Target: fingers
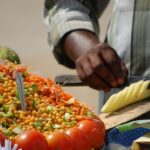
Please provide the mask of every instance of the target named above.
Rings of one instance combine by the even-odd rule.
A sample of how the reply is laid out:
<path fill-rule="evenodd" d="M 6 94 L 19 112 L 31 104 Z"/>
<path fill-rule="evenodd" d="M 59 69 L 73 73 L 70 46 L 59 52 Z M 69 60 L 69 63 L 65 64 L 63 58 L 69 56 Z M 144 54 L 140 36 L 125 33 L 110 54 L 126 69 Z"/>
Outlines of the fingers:
<path fill-rule="evenodd" d="M 102 90 L 106 91 L 106 92 L 110 90 L 111 88 L 107 83 L 102 80 L 104 79 L 100 79 L 102 78 L 96 74 L 91 65 L 91 61 L 90 63 L 89 59 L 83 59 L 83 61 L 81 58 L 81 60 L 79 59 L 76 63 L 76 69 L 78 74 L 80 78 L 84 83 L 90 87 L 98 90 Z M 80 61 L 82 60 L 82 63 Z"/>
<path fill-rule="evenodd" d="M 97 75 L 95 71 L 93 69 L 90 61 L 89 60 L 89 59 L 80 58 L 77 62 L 76 60 L 76 69 L 78 74 L 80 78 L 85 84 L 94 89 L 101 90 L 105 90 L 103 91 L 108 92 L 111 88 L 111 86 L 104 81 L 101 77 Z"/>
<path fill-rule="evenodd" d="M 112 87 L 116 87 L 124 83 L 126 75 L 127 75 L 127 70 L 124 64 L 120 59 L 114 50 L 110 47 L 105 44 L 103 45 L 99 45 L 87 53 L 83 55 L 76 60 L 76 68 L 79 76 L 82 81 L 86 84 L 92 88 L 99 90 L 109 91 Z"/>
<path fill-rule="evenodd" d="M 98 74 L 93 74 L 95 73 L 92 74 L 84 79 L 84 83 L 85 81 L 89 87 L 99 90 L 104 90 L 105 92 L 109 92 L 111 88 L 109 85 L 109 84 L 106 83 L 103 79 L 98 76 L 96 75 Z"/>
<path fill-rule="evenodd" d="M 93 72 L 93 73 L 87 75 L 85 70 L 82 69 L 82 72 L 86 73 L 84 74 L 83 78 L 79 78 L 90 87 L 94 89 L 100 90 L 104 90 L 109 91 L 111 87 L 106 83 L 98 76 Z M 80 76 L 80 73 L 79 74 Z"/>
<path fill-rule="evenodd" d="M 127 74 L 127 70 L 125 66 L 121 60 L 118 56 L 117 54 L 112 48 L 105 44 L 105 46 L 103 49 L 102 47 L 99 55 L 104 62 L 105 64 L 112 74 L 112 76 L 113 76 L 115 80 L 112 82 L 117 83 L 117 81 L 119 85 L 123 84 L 125 80 L 125 78 Z"/>
<path fill-rule="evenodd" d="M 110 70 L 102 59 L 97 58 L 97 61 L 95 61 L 97 56 L 93 57 L 90 57 L 90 61 L 92 65 L 92 67 L 94 71 L 97 75 L 97 76 L 107 83 L 110 87 L 117 87 L 118 84 L 114 76 L 111 72 L 111 70 Z"/>

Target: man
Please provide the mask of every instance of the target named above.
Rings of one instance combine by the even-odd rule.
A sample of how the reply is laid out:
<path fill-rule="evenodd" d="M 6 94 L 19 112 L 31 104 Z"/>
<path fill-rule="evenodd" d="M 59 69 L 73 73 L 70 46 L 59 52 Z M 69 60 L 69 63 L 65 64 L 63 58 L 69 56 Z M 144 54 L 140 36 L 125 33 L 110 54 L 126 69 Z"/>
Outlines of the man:
<path fill-rule="evenodd" d="M 129 75 L 133 75 L 148 76 L 150 75 L 150 49 L 149 51 L 150 43 L 149 31 L 150 19 L 150 15 L 148 14 L 150 10 L 150 4 L 149 0 L 142 1 L 140 0 L 116 0 L 114 6 L 112 16 L 108 30 L 107 39 L 107 44 L 99 40 L 99 32 L 98 19 L 101 15 L 110 0 L 45 0 L 45 11 L 45 15 L 49 22 L 49 43 L 53 46 L 54 54 L 58 61 L 58 62 L 71 68 L 76 68 L 76 69 L 81 80 L 92 88 L 99 90 L 109 91 L 112 88 L 120 85 L 124 82 L 129 70 Z"/>
<path fill-rule="evenodd" d="M 45 0 L 45 19 L 49 28 L 49 42 L 53 49 L 54 54 L 59 63 L 71 68 L 76 68 L 78 74 L 81 80 L 92 88 L 99 90 L 102 90 L 106 92 L 110 91 L 112 88 L 117 87 L 121 85 L 125 82 L 127 75 L 142 76 L 150 76 L 150 49 L 149 51 L 150 43 L 150 0 L 115 0 L 114 7 L 111 15 L 111 19 L 109 25 L 107 33 L 107 37 L 105 43 L 99 39 L 99 27 L 98 20 L 101 15 L 109 2 L 109 0 Z"/>
<path fill-rule="evenodd" d="M 102 90 L 106 92 L 110 91 L 113 87 L 117 87 L 124 83 L 125 79 L 127 75 L 142 76 L 150 76 L 150 49 L 149 51 L 150 43 L 150 27 L 150 1 L 148 0 L 140 1 L 142 0 L 115 0 L 114 7 L 108 29 L 106 41 L 104 44 L 99 38 L 99 27 L 98 20 L 101 15 L 108 4 L 110 0 L 45 0 L 45 19 L 47 23 L 49 30 L 49 42 L 53 49 L 54 54 L 59 63 L 71 68 L 76 68 L 78 74 L 81 80 L 90 87 L 101 91 L 100 96 L 100 106 L 101 108 L 105 100 L 107 100 L 112 93 L 117 91 L 111 90 L 109 94 L 104 94 Z"/>

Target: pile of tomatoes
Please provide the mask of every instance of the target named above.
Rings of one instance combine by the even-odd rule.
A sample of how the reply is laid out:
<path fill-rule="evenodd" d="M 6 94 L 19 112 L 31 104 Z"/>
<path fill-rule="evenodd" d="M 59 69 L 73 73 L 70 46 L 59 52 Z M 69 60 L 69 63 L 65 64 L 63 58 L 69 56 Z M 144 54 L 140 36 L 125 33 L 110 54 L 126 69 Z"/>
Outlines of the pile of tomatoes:
<path fill-rule="evenodd" d="M 102 147 L 104 143 L 105 131 L 104 124 L 99 120 L 89 119 L 85 119 L 87 120 L 83 120 L 77 123 L 77 125 L 64 131 L 60 131 L 58 130 L 53 132 L 47 136 L 43 135 L 40 131 L 34 130 L 29 130 L 25 131 L 18 135 L 14 141 L 11 142 L 18 144 L 19 148 L 21 148 L 23 150 L 92 150 L 90 149 L 94 150 Z M 3 145 L 6 138 L 2 132 L 0 134 L 0 141 L 2 144 Z"/>

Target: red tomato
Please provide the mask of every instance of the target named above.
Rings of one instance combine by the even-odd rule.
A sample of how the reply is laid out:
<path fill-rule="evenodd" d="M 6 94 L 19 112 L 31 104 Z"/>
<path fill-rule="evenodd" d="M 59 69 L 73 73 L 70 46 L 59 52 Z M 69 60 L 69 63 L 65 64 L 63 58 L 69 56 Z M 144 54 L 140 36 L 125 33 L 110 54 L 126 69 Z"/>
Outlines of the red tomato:
<path fill-rule="evenodd" d="M 18 144 L 19 148 L 22 148 L 22 150 L 48 150 L 48 145 L 47 141 L 45 137 L 41 132 L 34 130 L 28 130 L 26 131 L 25 131 L 20 134 L 16 137 L 15 143 Z"/>
<path fill-rule="evenodd" d="M 0 131 L 0 143 L 3 147 L 5 142 L 6 137 L 3 132 Z"/>
<path fill-rule="evenodd" d="M 73 150 L 90 150 L 90 146 L 88 142 L 88 138 L 86 134 L 76 127 L 72 127 L 74 128 L 70 128 L 66 130 L 66 135 L 67 133 L 70 137 L 73 143 L 73 148 L 74 146 Z"/>
<path fill-rule="evenodd" d="M 95 120 L 90 119 L 88 120 L 84 120 L 80 121 L 77 125 L 77 127 L 85 133 L 88 134 L 88 139 L 91 147 L 95 148 L 99 148 L 103 146 L 104 142 L 105 134 L 105 128 L 103 122 L 99 121 L 95 121 Z"/>
<path fill-rule="evenodd" d="M 69 136 L 63 132 L 57 131 L 56 131 L 51 134 L 47 136 L 47 138 L 49 149 L 47 150 L 73 150 L 73 147 L 72 142 Z"/>

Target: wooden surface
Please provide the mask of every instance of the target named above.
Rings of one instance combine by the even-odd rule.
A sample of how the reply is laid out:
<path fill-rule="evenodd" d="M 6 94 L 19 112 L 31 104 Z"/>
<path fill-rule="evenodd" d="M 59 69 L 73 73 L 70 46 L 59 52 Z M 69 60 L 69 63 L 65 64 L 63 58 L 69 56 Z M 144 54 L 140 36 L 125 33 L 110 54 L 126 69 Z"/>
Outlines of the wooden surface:
<path fill-rule="evenodd" d="M 107 130 L 112 128 L 123 123 L 127 122 L 136 118 L 150 111 L 150 98 L 148 99 L 143 101 L 130 105 L 129 106 L 122 109 L 116 112 L 110 113 L 102 113 L 99 115 L 100 119 L 104 122 L 106 129 Z"/>

